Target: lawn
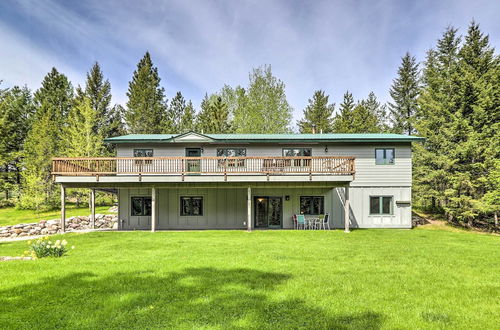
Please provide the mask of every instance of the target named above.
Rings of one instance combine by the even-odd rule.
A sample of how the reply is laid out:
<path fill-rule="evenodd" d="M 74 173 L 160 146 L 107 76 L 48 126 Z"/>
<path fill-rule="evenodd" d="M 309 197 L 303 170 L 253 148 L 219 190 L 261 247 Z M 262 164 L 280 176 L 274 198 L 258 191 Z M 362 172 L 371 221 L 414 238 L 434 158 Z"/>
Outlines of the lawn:
<path fill-rule="evenodd" d="M 500 325 L 500 237 L 461 231 L 450 231 L 429 227 L 420 227 L 413 230 L 356 230 L 349 234 L 338 231 L 255 231 L 141 232 L 96 232 L 85 234 L 68 234 L 63 237 L 77 247 L 64 258 L 0 262 L 0 322 L 3 328 L 171 328 L 312 328 L 375 329 L 414 328 L 493 329 Z M 0 255 L 20 255 L 25 248 L 26 242 L 0 243 Z"/>
<path fill-rule="evenodd" d="M 59 219 L 61 215 L 60 210 L 55 210 L 42 212 L 38 212 L 31 210 L 19 210 L 13 207 L 7 208 L 0 208 L 0 226 L 4 226 L 17 224 L 22 223 L 31 223 L 36 222 L 43 220 Z M 69 204 L 66 208 L 66 217 L 68 218 L 72 216 L 88 216 L 90 212 L 88 207 L 78 208 L 74 205 Z M 109 206 L 98 206 L 96 209 L 96 213 L 101 213 L 108 214 Z"/>

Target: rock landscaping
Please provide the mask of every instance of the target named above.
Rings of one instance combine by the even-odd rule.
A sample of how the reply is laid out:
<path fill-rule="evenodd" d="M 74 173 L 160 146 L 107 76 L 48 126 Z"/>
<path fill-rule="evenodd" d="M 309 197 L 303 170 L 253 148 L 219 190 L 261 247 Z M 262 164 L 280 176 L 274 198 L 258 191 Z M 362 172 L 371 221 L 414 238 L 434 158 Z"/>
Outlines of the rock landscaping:
<path fill-rule="evenodd" d="M 26 236 L 49 235 L 61 233 L 60 220 L 56 219 L 54 220 L 42 220 L 37 223 L 30 223 L 13 225 L 0 227 L 0 238 L 13 238 Z M 66 219 L 66 231 L 75 231 L 87 229 L 91 229 L 90 216 L 77 216 Z M 118 218 L 116 214 L 108 215 L 100 214 L 96 214 L 95 225 L 95 229 L 118 229 Z"/>

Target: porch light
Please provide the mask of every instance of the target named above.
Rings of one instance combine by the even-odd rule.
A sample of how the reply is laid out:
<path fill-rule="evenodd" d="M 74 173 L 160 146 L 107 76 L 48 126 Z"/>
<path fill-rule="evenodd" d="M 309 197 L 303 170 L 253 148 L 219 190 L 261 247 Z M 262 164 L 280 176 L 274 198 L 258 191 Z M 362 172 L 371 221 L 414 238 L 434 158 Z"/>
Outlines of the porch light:
<path fill-rule="evenodd" d="M 326 145 L 324 150 L 326 154 L 328 152 L 328 148 Z"/>

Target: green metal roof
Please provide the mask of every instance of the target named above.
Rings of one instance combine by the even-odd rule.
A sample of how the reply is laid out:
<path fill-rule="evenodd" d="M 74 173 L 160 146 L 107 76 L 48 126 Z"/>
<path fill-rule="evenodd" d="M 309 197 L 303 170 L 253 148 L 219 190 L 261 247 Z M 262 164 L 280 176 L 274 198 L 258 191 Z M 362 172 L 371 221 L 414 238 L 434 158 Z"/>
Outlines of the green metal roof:
<path fill-rule="evenodd" d="M 133 134 L 109 138 L 105 139 L 105 142 L 112 143 L 142 143 L 146 142 L 169 143 L 196 142 L 194 140 L 188 141 L 176 141 L 176 139 L 188 138 L 191 134 L 200 139 L 199 142 L 212 142 L 219 143 L 228 142 L 232 143 L 239 142 L 260 142 L 264 143 L 293 141 L 294 142 L 411 142 L 425 140 L 422 137 L 397 134 L 374 133 L 352 134 L 257 134 L 202 134 L 194 132 L 179 134 Z"/>

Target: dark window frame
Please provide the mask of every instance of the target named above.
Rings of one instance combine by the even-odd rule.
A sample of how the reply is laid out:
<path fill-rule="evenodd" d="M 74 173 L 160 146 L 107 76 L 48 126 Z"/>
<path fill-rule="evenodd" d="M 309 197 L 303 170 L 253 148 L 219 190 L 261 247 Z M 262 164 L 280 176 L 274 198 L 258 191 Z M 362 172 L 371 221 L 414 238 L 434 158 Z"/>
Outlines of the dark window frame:
<path fill-rule="evenodd" d="M 247 149 L 244 147 L 222 147 L 216 149 L 216 156 L 219 157 L 246 157 L 247 153 Z M 226 160 L 218 160 L 218 166 L 223 168 L 226 164 L 227 167 L 245 167 L 246 163 L 245 159 L 230 159 Z M 227 150 L 238 150 L 243 151 L 242 154 L 244 155 L 234 156 L 227 156 Z"/>
<path fill-rule="evenodd" d="M 374 196 L 369 196 L 369 215 L 394 215 L 394 196 L 392 195 L 372 195 Z M 384 198 L 390 198 L 390 208 L 389 213 L 387 213 L 383 212 L 383 202 Z M 372 212 L 371 204 L 372 198 L 377 198 L 378 200 L 378 209 L 379 209 L 377 213 Z"/>
<path fill-rule="evenodd" d="M 395 157 L 396 159 L 395 152 L 395 148 L 375 148 L 375 164 L 378 165 L 395 165 Z M 381 150 L 383 151 L 383 159 L 382 157 L 383 162 L 381 163 L 378 162 L 377 155 L 377 151 L 378 151 Z M 392 150 L 392 154 L 393 158 L 392 157 L 392 162 L 388 161 L 387 154 L 387 150 Z"/>
<path fill-rule="evenodd" d="M 324 200 L 325 202 L 325 197 L 323 196 L 300 196 L 299 198 L 299 202 L 300 214 L 307 215 L 319 215 L 324 214 L 325 205 Z M 302 209 L 302 199 L 307 199 L 305 198 L 310 199 L 310 209 L 309 213 L 304 213 Z M 313 207 L 314 203 L 314 199 L 317 199 L 321 199 L 321 203 L 320 210 L 318 210 L 318 213 L 314 213 Z"/>
<path fill-rule="evenodd" d="M 180 213 L 179 211 L 180 216 L 187 217 L 199 216 L 203 216 L 204 212 L 204 196 L 196 195 L 198 196 L 180 196 L 179 201 L 179 205 Z M 192 210 L 190 210 L 191 212 L 189 213 L 185 213 L 184 210 L 183 204 L 183 200 L 188 199 L 195 199 L 193 198 L 201 199 L 200 213 L 198 214 L 191 214 L 192 212 Z"/>
<path fill-rule="evenodd" d="M 295 147 L 297 148 L 291 147 L 284 147 L 286 148 L 282 148 L 282 156 L 285 157 L 312 157 L 312 148 L 308 147 Z M 312 162 L 308 159 L 296 159 L 292 160 L 286 159 L 284 163 L 286 167 L 287 166 L 310 166 Z M 286 150 L 295 150 L 293 149 L 297 149 L 301 150 L 302 155 L 294 156 L 290 156 L 286 155 Z M 304 151 L 305 150 L 309 150 L 309 156 L 305 156 L 303 155 Z"/>
<path fill-rule="evenodd" d="M 138 149 L 133 149 L 133 153 L 134 157 L 154 157 L 154 149 L 146 148 L 136 148 Z M 152 164 L 152 160 L 135 160 L 135 164 L 138 165 L 148 164 Z M 146 154 L 149 152 L 152 154 L 150 156 L 148 155 L 144 156 L 142 155 L 138 155 L 139 151 L 141 151 L 145 154 Z"/>
<path fill-rule="evenodd" d="M 312 155 L 312 148 L 308 147 L 286 147 L 282 148 L 282 156 L 287 157 L 311 157 Z M 300 149 L 302 154 L 304 151 L 305 150 L 309 150 L 309 156 L 300 155 L 296 156 L 289 156 L 285 154 L 285 150 L 292 150 L 295 149 Z"/>
<path fill-rule="evenodd" d="M 152 203 L 151 201 L 151 197 L 147 196 L 132 196 L 130 200 L 131 204 L 130 211 L 130 215 L 133 216 L 151 216 L 152 211 L 151 207 Z M 136 214 L 134 213 L 134 209 L 133 207 L 134 203 L 134 199 L 142 200 L 141 201 L 141 209 L 140 213 Z M 148 213 L 147 206 L 148 204 L 149 206 L 149 211 Z M 146 203 L 146 200 L 149 200 L 149 203 Z"/>

